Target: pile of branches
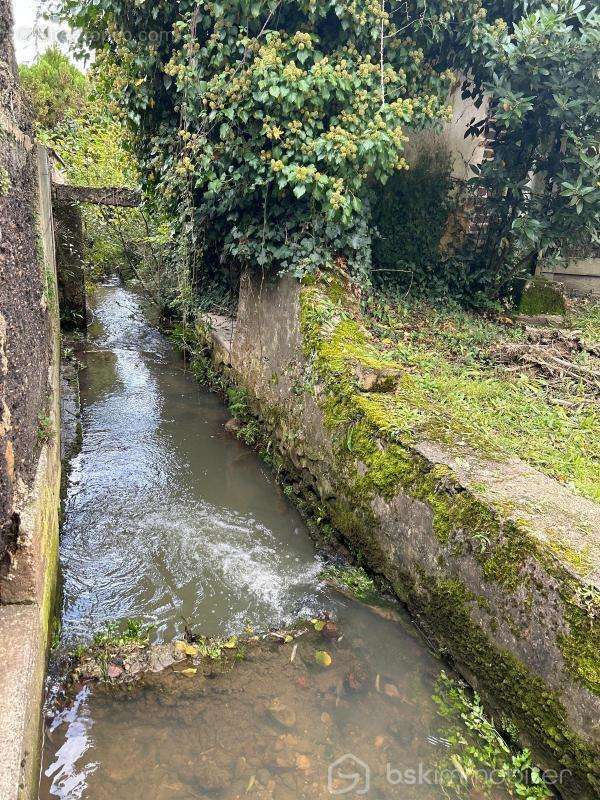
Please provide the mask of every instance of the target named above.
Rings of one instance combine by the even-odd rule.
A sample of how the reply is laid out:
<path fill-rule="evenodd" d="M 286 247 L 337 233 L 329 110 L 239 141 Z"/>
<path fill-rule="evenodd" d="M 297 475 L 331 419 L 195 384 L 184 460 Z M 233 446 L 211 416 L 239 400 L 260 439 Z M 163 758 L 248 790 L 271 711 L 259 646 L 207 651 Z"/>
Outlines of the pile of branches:
<path fill-rule="evenodd" d="M 581 332 L 562 329 L 526 327 L 524 339 L 518 342 L 511 341 L 498 344 L 492 351 L 492 358 L 496 363 L 505 364 L 509 371 L 527 370 L 546 379 L 552 384 L 561 384 L 566 380 L 575 382 L 585 396 L 584 400 L 596 400 L 600 395 L 600 344 L 589 343 L 581 336 Z M 570 404 L 568 400 L 561 403 Z M 580 357 L 585 353 L 585 358 Z"/>

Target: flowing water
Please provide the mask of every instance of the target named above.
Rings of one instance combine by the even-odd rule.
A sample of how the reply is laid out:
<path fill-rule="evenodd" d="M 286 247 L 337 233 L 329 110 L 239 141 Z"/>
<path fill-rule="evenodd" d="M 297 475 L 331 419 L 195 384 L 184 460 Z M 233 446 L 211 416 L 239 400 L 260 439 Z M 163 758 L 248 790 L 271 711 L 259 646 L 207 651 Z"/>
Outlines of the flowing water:
<path fill-rule="evenodd" d="M 257 630 L 267 630 L 327 611 L 336 616 L 336 640 L 321 640 L 312 628 L 295 642 L 257 646 L 233 669 L 201 677 L 183 676 L 173 671 L 150 677 L 126 691 L 86 685 L 47 721 L 40 799 L 181 800 L 242 797 L 281 800 L 319 798 L 339 794 L 431 800 L 448 796 L 427 770 L 437 763 L 446 743 L 436 735 L 438 720 L 431 697 L 441 666 L 424 645 L 407 619 L 400 623 L 377 617 L 371 610 L 331 592 L 317 578 L 322 565 L 300 517 L 257 456 L 223 430 L 227 416 L 219 399 L 198 386 L 166 339 L 148 323 L 138 296 L 117 285 L 106 285 L 96 289 L 85 370 L 81 372 L 83 446 L 72 462 L 67 491 L 61 547 L 63 586 L 62 635 L 64 647 L 87 641 L 109 621 L 136 617 L 151 625 L 159 642 L 181 634 L 185 623 L 205 634 L 237 634 L 249 623 Z M 325 649 L 334 660 L 328 669 L 314 662 L 316 649 Z"/>

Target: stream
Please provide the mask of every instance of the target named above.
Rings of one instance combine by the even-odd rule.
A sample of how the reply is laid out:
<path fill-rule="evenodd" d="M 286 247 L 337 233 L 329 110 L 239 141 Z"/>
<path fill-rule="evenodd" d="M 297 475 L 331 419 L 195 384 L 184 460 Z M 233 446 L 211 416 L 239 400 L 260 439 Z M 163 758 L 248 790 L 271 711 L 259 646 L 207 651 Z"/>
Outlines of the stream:
<path fill-rule="evenodd" d="M 160 642 L 182 636 L 186 625 L 207 635 L 230 636 L 250 627 L 261 632 L 328 613 L 335 619 L 335 638 L 318 643 L 313 629 L 296 642 L 256 648 L 236 668 L 198 680 L 170 670 L 119 692 L 101 684 L 82 686 L 66 704 L 48 704 L 39 800 L 151 800 L 316 799 L 336 795 L 433 800 L 450 796 L 430 772 L 449 744 L 437 734 L 439 719 L 432 697 L 442 665 L 429 651 L 407 617 L 393 622 L 332 591 L 319 578 L 323 563 L 300 516 L 257 455 L 223 429 L 228 416 L 219 398 L 198 385 L 166 338 L 149 323 L 138 295 L 114 283 L 97 287 L 91 300 L 93 317 L 84 368 L 80 374 L 83 436 L 82 448 L 71 462 L 65 501 L 60 555 L 63 589 L 60 651 L 89 641 L 111 621 L 135 618 L 152 627 L 152 638 Z M 327 668 L 314 662 L 315 649 L 327 650 L 334 662 Z"/>

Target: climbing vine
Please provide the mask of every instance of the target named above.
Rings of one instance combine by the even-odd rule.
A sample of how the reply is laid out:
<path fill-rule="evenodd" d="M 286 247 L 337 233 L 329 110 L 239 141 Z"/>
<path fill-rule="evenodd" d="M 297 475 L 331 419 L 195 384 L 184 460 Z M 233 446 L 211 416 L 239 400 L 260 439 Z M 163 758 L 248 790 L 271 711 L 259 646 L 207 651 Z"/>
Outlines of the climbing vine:
<path fill-rule="evenodd" d="M 387 181 L 407 168 L 405 144 L 418 128 L 439 126 L 448 116 L 448 89 L 459 74 L 471 76 L 463 94 L 490 105 L 490 117 L 472 134 L 488 133 L 494 140 L 494 155 L 473 178 L 473 190 L 484 189 L 489 198 L 490 222 L 480 240 L 454 256 L 474 299 L 497 294 L 541 254 L 558 253 L 566 240 L 597 238 L 600 209 L 598 119 L 600 84 L 595 64 L 600 29 L 598 11 L 586 0 L 350 0 L 230 0 L 159 0 L 150 4 L 129 0 L 57 0 L 63 15 L 82 32 L 84 46 L 95 49 L 98 65 L 116 107 L 127 117 L 135 133 L 138 154 L 147 188 L 167 203 L 178 222 L 178 238 L 189 275 L 247 264 L 304 275 L 340 258 L 357 278 L 367 278 L 371 264 L 372 206 Z"/>
<path fill-rule="evenodd" d="M 305 274 L 341 255 L 355 274 L 366 275 L 370 264 L 369 198 L 375 187 L 384 183 L 392 174 L 408 167 L 403 154 L 408 130 L 445 120 L 449 111 L 446 102 L 451 74 L 424 57 L 423 49 L 403 31 L 405 21 L 397 4 L 379 0 L 354 0 L 350 3 L 270 0 L 266 2 L 159 2 L 149 6 L 109 0 L 91 3 L 66 1 L 73 20 L 84 29 L 88 43 L 98 48 L 105 73 L 138 133 L 139 147 L 148 183 L 181 212 L 181 225 L 205 251 L 205 263 L 252 263 Z M 139 35 L 157 30 L 154 42 Z"/>

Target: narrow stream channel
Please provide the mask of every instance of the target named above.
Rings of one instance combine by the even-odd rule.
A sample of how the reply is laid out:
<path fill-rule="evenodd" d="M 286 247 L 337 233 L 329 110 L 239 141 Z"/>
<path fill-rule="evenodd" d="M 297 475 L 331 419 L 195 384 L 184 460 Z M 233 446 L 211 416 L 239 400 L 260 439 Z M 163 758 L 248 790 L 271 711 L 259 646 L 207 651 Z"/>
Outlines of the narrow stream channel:
<path fill-rule="evenodd" d="M 414 770 L 417 775 L 437 763 L 444 745 L 435 734 L 437 714 L 431 697 L 442 666 L 425 647 L 410 624 L 387 621 L 357 603 L 332 594 L 318 579 L 322 563 L 301 519 L 257 456 L 223 430 L 227 415 L 219 399 L 197 385 L 165 338 L 148 323 L 138 296 L 116 284 L 99 287 L 94 294 L 87 367 L 81 374 L 83 446 L 71 465 L 60 549 L 63 581 L 62 646 L 86 642 L 109 621 L 135 617 L 153 626 L 153 636 L 162 641 L 182 634 L 184 622 L 205 634 L 239 634 L 248 623 L 262 631 L 327 611 L 333 613 L 342 638 L 328 646 L 334 662 L 329 671 L 312 663 L 308 636 L 292 654 L 282 646 L 201 687 L 175 673 L 120 695 L 102 687 L 85 687 L 47 723 L 40 800 L 200 800 L 242 797 L 281 800 L 324 798 L 336 794 L 432 800 L 448 796 L 431 776 L 397 784 L 398 770 Z M 334 768 L 332 781 L 329 765 L 349 753 L 359 760 Z"/>

